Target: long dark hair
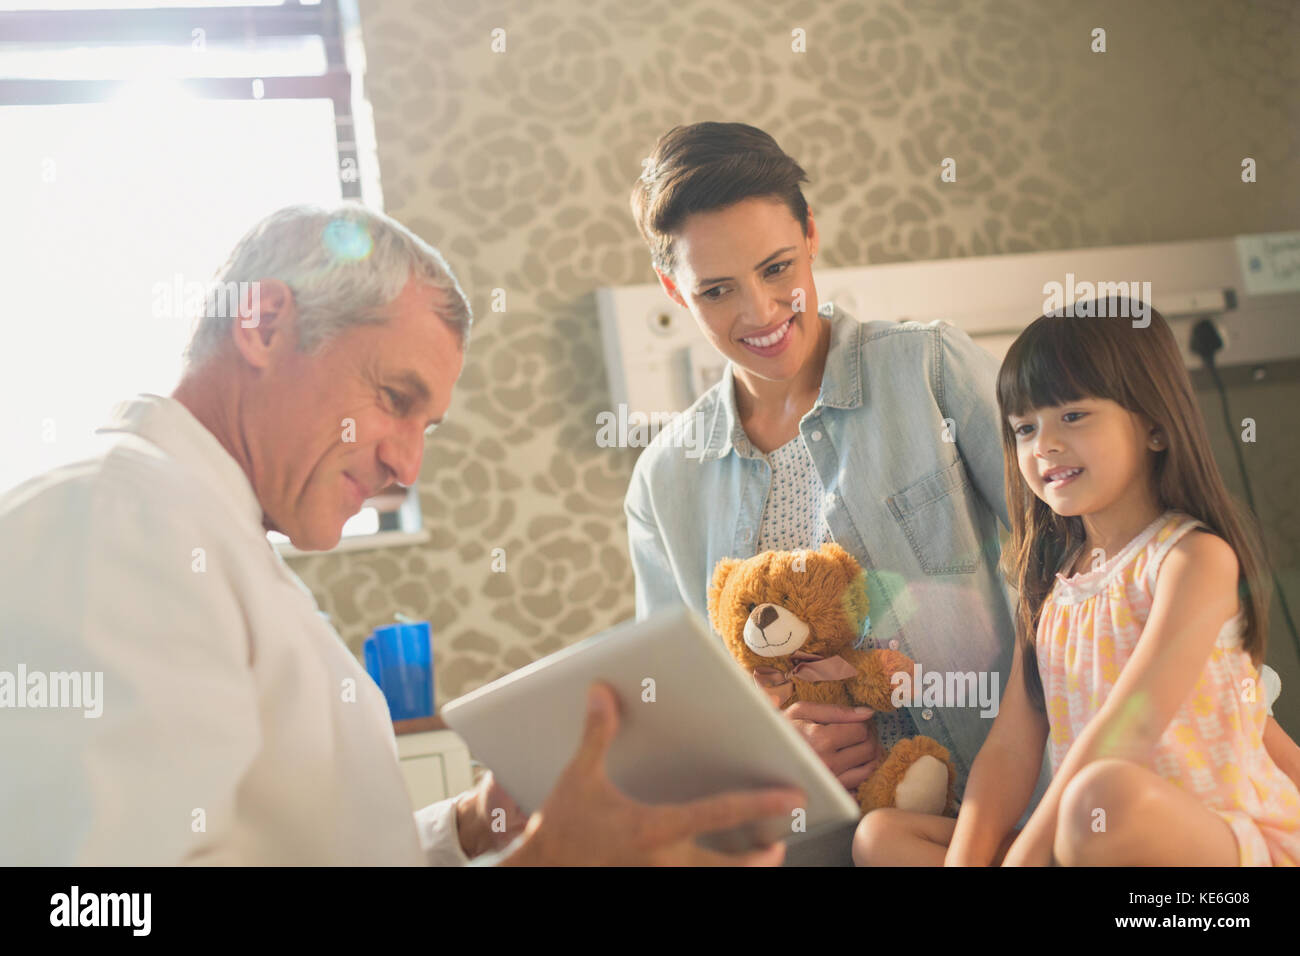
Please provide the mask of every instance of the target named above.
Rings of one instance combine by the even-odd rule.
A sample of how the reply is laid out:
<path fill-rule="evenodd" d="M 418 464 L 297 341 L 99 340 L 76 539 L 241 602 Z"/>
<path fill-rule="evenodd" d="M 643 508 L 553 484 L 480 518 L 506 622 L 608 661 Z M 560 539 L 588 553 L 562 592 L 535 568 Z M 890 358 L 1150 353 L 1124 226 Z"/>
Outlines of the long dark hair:
<path fill-rule="evenodd" d="M 1149 326 L 1138 326 L 1129 317 L 1082 317 L 1105 315 L 1105 300 L 1097 300 L 1091 310 L 1077 307 L 1079 318 L 1047 313 L 1030 324 L 1010 347 L 998 374 L 997 389 L 1002 428 L 1006 495 L 1012 538 L 1003 552 L 1003 570 L 1019 592 L 1016 631 L 1021 647 L 1028 695 L 1041 709 L 1045 702 L 1035 654 L 1036 629 L 1042 606 L 1064 561 L 1085 545 L 1085 530 L 1080 516 L 1061 517 L 1033 493 L 1019 471 L 1015 435 L 1007 417 L 1088 398 L 1108 399 L 1151 420 L 1167 437 L 1166 447 L 1156 453 L 1153 482 L 1160 506 L 1189 514 L 1229 543 L 1238 557 L 1240 572 L 1238 590 L 1244 621 L 1242 644 L 1258 668 L 1264 657 L 1271 586 L 1256 518 L 1230 497 L 1214 461 L 1206 429 L 1178 345 L 1166 320 L 1154 309 L 1135 302 L 1130 314 L 1151 316 Z"/>

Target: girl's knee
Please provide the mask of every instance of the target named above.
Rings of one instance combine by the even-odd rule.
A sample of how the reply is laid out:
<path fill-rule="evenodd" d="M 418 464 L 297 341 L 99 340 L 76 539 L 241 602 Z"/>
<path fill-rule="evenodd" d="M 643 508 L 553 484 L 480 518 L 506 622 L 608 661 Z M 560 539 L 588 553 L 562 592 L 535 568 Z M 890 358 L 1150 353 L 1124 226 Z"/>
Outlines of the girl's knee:
<path fill-rule="evenodd" d="M 1058 862 L 1065 866 L 1096 865 L 1110 862 L 1116 848 L 1125 844 L 1125 830 L 1131 830 L 1143 816 L 1138 806 L 1149 791 L 1147 771 L 1131 762 L 1114 759 L 1101 759 L 1088 764 L 1071 779 L 1062 794 L 1058 815 L 1054 849 Z"/>
<path fill-rule="evenodd" d="M 852 845 L 852 854 L 855 864 L 859 866 L 878 866 L 887 864 L 890 848 L 896 841 L 902 831 L 901 818 L 904 812 L 894 808 L 880 808 L 870 812 L 862 818 L 855 832 Z"/>

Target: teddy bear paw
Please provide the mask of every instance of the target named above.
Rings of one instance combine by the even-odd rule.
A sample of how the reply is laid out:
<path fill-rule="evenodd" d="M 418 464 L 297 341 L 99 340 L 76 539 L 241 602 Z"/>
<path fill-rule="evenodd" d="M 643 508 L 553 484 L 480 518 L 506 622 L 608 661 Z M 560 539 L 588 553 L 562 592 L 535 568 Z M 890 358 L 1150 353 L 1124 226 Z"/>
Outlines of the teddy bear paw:
<path fill-rule="evenodd" d="M 921 756 L 910 766 L 897 786 L 893 805 L 900 809 L 927 814 L 943 814 L 947 801 L 949 778 L 948 766 L 935 757 L 927 754 Z"/>

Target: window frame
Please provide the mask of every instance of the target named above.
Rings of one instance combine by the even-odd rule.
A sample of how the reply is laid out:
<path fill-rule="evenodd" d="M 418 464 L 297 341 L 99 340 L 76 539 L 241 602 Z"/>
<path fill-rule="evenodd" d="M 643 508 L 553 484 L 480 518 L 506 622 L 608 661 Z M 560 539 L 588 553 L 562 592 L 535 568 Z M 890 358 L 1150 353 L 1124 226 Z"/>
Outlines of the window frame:
<path fill-rule="evenodd" d="M 281 5 L 0 11 L 0 34 L 7 44 L 107 44 L 124 42 L 165 45 L 192 42 L 195 29 L 202 29 L 204 42 L 251 42 L 261 38 L 319 36 L 325 52 L 326 70 L 318 75 L 190 77 L 170 75 L 159 76 L 197 100 L 329 99 L 333 108 L 338 177 L 342 199 L 363 202 L 382 210 L 372 122 L 359 78 L 364 72 L 364 53 L 359 46 L 349 50 L 349 32 L 360 27 L 355 0 L 322 0 L 317 5 L 288 0 Z M 119 78 L 73 79 L 0 77 L 0 106 L 46 106 L 109 102 L 139 80 Z M 364 506 L 378 510 L 379 528 L 374 532 L 343 537 L 331 552 L 417 544 L 431 539 L 422 519 L 417 485 L 412 485 L 397 503 L 391 494 L 369 499 Z M 367 161 L 376 165 L 368 184 L 357 136 L 357 114 L 367 126 Z M 284 557 L 320 554 L 300 551 L 285 541 L 272 544 Z M 358 62 L 356 75 L 349 68 L 349 58 Z"/>

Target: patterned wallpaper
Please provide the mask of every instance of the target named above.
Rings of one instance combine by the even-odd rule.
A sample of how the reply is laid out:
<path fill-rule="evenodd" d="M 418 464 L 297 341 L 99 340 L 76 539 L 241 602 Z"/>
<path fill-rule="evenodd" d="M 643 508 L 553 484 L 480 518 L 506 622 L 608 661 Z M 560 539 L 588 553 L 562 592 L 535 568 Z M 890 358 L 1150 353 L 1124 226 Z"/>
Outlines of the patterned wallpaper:
<path fill-rule="evenodd" d="M 477 318 L 473 346 L 447 422 L 427 446 L 420 495 L 432 541 L 424 546 L 299 558 L 292 562 L 355 652 L 366 634 L 397 611 L 434 622 L 438 697 L 444 701 L 634 613 L 621 500 L 638 450 L 597 447 L 595 415 L 609 406 L 593 292 L 596 285 L 652 282 L 648 258 L 628 212 L 627 194 L 657 136 L 677 123 L 736 119 L 764 128 L 808 170 L 826 266 L 1194 238 L 1298 228 L 1300 157 L 1296 150 L 1299 4 L 1188 0 L 1077 4 L 1026 0 L 813 3 L 742 0 L 583 0 L 361 0 L 362 20 L 386 209 L 446 253 L 471 298 Z M 1259 182 L 1240 183 L 1241 157 L 1256 158 Z M 958 182 L 940 183 L 939 162 L 954 157 Z M 1107 53 L 1090 53 L 1091 30 L 1106 29 Z M 506 312 L 492 312 L 492 289 L 505 290 Z M 505 572 L 493 572 L 494 548 L 504 549 Z M 505 51 L 492 50 L 495 28 L 504 29 Z M 806 38 L 806 53 L 791 50 L 796 29 Z"/>

